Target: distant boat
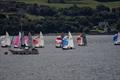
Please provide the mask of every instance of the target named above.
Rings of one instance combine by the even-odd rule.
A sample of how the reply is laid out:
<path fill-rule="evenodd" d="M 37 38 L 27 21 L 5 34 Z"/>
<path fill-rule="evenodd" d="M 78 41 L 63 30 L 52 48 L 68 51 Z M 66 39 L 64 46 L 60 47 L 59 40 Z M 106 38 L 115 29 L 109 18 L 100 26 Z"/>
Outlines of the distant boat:
<path fill-rule="evenodd" d="M 70 32 L 69 31 L 68 36 L 65 36 L 62 41 L 63 41 L 62 44 L 62 49 L 67 49 L 65 50 L 71 49 L 75 48 L 74 47 L 73 37 L 72 36 Z"/>
<path fill-rule="evenodd" d="M 11 40 L 9 35 L 7 31 L 6 34 L 6 35 L 1 36 L 0 39 L 1 47 L 7 47 L 11 46 Z"/>
<path fill-rule="evenodd" d="M 34 47 L 37 48 L 43 48 L 44 46 L 44 38 L 42 32 L 40 32 L 40 34 L 33 37 L 33 41 L 32 42 Z"/>
<path fill-rule="evenodd" d="M 21 33 L 20 31 L 18 36 L 14 36 L 12 41 L 12 45 L 14 48 L 18 48 L 21 47 Z"/>
<path fill-rule="evenodd" d="M 67 50 L 69 49 L 69 41 L 68 36 L 64 36 L 63 40 L 62 41 L 62 49 Z"/>
<path fill-rule="evenodd" d="M 61 48 L 62 46 L 62 37 L 61 36 L 57 36 L 55 40 L 55 44 L 56 48 Z"/>
<path fill-rule="evenodd" d="M 43 49 L 44 45 L 44 37 L 42 33 L 43 32 L 40 32 L 40 36 L 41 42 L 40 47 L 42 47 Z"/>
<path fill-rule="evenodd" d="M 119 32 L 113 36 L 113 39 L 114 45 L 120 45 L 120 32 Z"/>
<path fill-rule="evenodd" d="M 87 43 L 86 36 L 82 33 L 81 32 L 77 38 L 77 42 L 78 46 L 83 46 L 87 45 Z"/>
<path fill-rule="evenodd" d="M 24 36 L 24 32 L 23 34 L 22 32 L 21 37 L 17 38 L 17 41 L 19 38 L 20 43 L 20 47 L 15 49 L 16 48 L 12 48 L 8 50 L 10 51 L 14 54 L 21 54 L 19 55 L 23 54 L 27 55 L 28 54 L 39 54 L 38 50 L 33 48 L 32 41 L 32 36 L 30 32 L 28 35 L 29 36 Z"/>
<path fill-rule="evenodd" d="M 38 35 L 34 36 L 33 37 L 33 41 L 32 42 L 34 47 L 40 47 L 40 36 Z"/>
<path fill-rule="evenodd" d="M 25 48 L 29 47 L 29 37 L 28 36 L 24 36 L 24 46 Z"/>
<path fill-rule="evenodd" d="M 68 34 L 69 41 L 69 45 L 68 43 L 70 49 L 73 49 L 74 47 L 73 37 L 72 36 L 70 32 Z"/>

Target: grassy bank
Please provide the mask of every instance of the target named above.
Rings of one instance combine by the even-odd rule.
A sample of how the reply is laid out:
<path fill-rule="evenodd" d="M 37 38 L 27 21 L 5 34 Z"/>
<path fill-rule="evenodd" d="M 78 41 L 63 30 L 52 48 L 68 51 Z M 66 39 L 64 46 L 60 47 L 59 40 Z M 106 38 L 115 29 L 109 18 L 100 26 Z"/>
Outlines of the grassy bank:
<path fill-rule="evenodd" d="M 78 6 L 82 7 L 86 6 L 94 8 L 97 6 L 95 5 L 102 4 L 111 8 L 118 7 L 120 7 L 120 1 L 110 2 L 99 2 L 92 0 L 66 0 L 65 3 L 48 3 L 47 0 L 17 0 L 15 1 L 23 2 L 27 3 L 32 4 L 36 3 L 40 5 L 47 5 L 51 7 L 61 8 L 65 8 L 73 5 L 74 4 L 78 4 Z"/>

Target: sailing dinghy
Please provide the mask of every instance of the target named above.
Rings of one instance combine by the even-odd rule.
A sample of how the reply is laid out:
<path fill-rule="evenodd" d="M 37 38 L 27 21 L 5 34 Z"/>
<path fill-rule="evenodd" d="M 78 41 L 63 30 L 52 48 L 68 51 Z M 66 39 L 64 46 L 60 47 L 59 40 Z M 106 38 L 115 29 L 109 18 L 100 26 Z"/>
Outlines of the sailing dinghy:
<path fill-rule="evenodd" d="M 18 36 L 14 36 L 12 42 L 12 46 L 15 48 L 19 48 L 21 45 L 21 33 L 20 31 Z"/>
<path fill-rule="evenodd" d="M 57 48 L 61 48 L 62 44 L 61 46 L 62 42 L 62 37 L 61 36 L 57 36 L 55 40 L 55 47 Z"/>
<path fill-rule="evenodd" d="M 62 49 L 64 50 L 68 50 L 69 49 L 68 45 L 69 47 L 69 41 L 68 36 L 64 36 L 63 40 L 62 41 Z"/>
<path fill-rule="evenodd" d="M 65 36 L 62 41 L 63 41 L 62 44 L 62 49 L 66 50 L 71 49 L 75 48 L 74 47 L 73 37 L 72 36 L 70 32 L 69 31 L 68 36 Z"/>
<path fill-rule="evenodd" d="M 120 32 L 119 32 L 113 36 L 113 39 L 114 45 L 120 45 Z"/>
<path fill-rule="evenodd" d="M 0 39 L 1 47 L 7 47 L 11 46 L 11 40 L 9 35 L 7 31 L 6 34 L 6 35 L 1 36 Z"/>
<path fill-rule="evenodd" d="M 40 32 L 40 34 L 33 37 L 33 41 L 32 42 L 34 47 L 37 48 L 43 48 L 44 46 L 44 38 L 42 32 Z"/>
<path fill-rule="evenodd" d="M 78 46 L 83 46 L 87 45 L 87 43 L 86 36 L 82 33 L 81 32 L 77 38 L 77 42 Z"/>

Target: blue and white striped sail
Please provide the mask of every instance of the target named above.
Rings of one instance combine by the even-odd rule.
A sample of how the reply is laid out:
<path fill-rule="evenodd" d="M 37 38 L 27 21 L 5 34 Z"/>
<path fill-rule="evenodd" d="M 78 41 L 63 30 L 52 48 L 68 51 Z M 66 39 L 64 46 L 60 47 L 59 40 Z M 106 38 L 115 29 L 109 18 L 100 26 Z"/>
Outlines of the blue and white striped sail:
<path fill-rule="evenodd" d="M 113 41 L 115 45 L 120 45 L 120 32 L 119 32 L 113 36 Z"/>

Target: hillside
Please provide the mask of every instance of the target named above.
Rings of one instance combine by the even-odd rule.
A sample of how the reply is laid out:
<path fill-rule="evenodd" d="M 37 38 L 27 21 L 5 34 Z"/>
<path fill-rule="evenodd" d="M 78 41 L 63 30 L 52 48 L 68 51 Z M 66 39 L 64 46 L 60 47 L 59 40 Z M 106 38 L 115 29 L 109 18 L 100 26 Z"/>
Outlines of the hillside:
<path fill-rule="evenodd" d="M 72 32 L 78 32 L 82 31 L 88 33 L 113 33 L 119 30 L 120 32 L 120 5 L 120 1 L 106 2 L 100 2 L 93 0 L 65 0 L 65 2 L 57 3 L 59 2 L 55 3 L 47 2 L 47 0 L 15 0 L 16 2 L 10 2 L 14 0 L 9 1 L 2 0 L 0 3 L 0 34 L 2 34 L 6 32 L 4 31 L 8 31 L 13 35 L 17 34 L 21 28 L 20 29 L 21 24 L 23 27 L 22 29 L 26 32 L 32 31 L 30 32 L 39 32 L 40 30 L 45 33 L 58 33 L 71 31 Z M 72 5 L 75 4 L 76 2 L 76 5 Z"/>
<path fill-rule="evenodd" d="M 120 5 L 120 1 L 108 2 L 100 2 L 93 0 L 65 0 L 65 3 L 48 3 L 48 0 L 16 0 L 16 1 L 28 3 L 32 4 L 35 3 L 43 5 L 47 5 L 53 7 L 61 8 L 62 6 L 62 8 L 71 6 L 73 4 L 79 4 L 77 5 L 82 7 L 83 6 L 88 6 L 94 8 L 97 6 L 95 5 L 101 4 L 105 5 L 111 8 L 115 7 L 119 7 Z"/>

